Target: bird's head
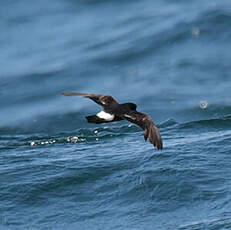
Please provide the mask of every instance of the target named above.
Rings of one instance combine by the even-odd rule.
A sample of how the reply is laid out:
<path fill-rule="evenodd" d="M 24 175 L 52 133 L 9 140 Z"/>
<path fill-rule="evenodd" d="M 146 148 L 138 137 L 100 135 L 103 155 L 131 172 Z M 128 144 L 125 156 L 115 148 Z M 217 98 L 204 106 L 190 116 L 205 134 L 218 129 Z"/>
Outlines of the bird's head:
<path fill-rule="evenodd" d="M 114 97 L 109 96 L 102 96 L 100 99 L 101 103 L 106 106 L 113 105 L 113 104 L 118 102 L 114 101 L 116 100 L 112 98 Z"/>

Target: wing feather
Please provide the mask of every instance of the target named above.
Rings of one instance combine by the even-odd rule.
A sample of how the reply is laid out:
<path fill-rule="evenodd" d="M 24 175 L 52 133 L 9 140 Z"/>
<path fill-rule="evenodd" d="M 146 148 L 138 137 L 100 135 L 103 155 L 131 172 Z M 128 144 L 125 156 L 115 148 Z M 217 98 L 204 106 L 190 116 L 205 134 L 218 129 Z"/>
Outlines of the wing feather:
<path fill-rule="evenodd" d="M 135 111 L 132 111 L 127 114 L 125 114 L 124 113 L 123 118 L 141 127 L 144 131 L 144 138 L 146 142 L 147 138 L 157 149 L 162 149 L 163 147 L 162 139 L 157 127 L 150 117 L 147 115 L 146 114 Z"/>
<path fill-rule="evenodd" d="M 107 104 L 107 102 L 112 103 L 110 102 L 114 102 L 118 103 L 117 102 L 112 96 L 106 95 L 94 94 L 88 93 L 84 93 L 68 92 L 63 92 L 62 95 L 67 96 L 80 96 L 88 98 L 92 100 L 96 103 L 102 106 L 103 107 L 105 107 Z"/>

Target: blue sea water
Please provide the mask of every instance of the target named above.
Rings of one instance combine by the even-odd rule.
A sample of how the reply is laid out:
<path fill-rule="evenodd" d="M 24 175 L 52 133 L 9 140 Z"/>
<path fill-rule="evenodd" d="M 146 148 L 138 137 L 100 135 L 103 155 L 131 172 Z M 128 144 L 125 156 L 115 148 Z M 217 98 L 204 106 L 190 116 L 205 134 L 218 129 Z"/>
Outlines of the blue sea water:
<path fill-rule="evenodd" d="M 43 229 L 71 229 L 111 230 L 115 229 L 148 230 L 154 229 L 203 230 L 231 229 L 231 104 L 230 100 L 231 84 L 231 4 L 230 0 L 199 0 L 189 1 L 163 0 L 123 1 L 83 0 L 17 1 L 7 0 L 1 3 L 0 12 L 0 144 L 0 230 Z M 144 142 L 143 131 L 138 127 L 126 121 L 109 124 L 88 124 L 84 117 L 98 112 L 101 108 L 88 99 L 62 96 L 63 91 L 87 92 L 113 95 L 120 103 L 129 101 L 137 104 L 138 110 L 149 114 L 156 123 L 163 138 L 164 150 L 158 151 L 149 142 Z"/>

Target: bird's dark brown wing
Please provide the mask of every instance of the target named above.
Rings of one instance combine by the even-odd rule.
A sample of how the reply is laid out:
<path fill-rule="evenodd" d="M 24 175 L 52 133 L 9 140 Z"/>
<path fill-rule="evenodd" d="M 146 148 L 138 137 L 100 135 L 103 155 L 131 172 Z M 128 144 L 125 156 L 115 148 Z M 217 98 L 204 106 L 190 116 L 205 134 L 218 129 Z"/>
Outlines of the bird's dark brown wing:
<path fill-rule="evenodd" d="M 143 113 L 142 113 L 135 111 L 129 111 L 131 112 L 122 115 L 122 118 L 127 120 L 141 127 L 144 131 L 144 138 L 146 142 L 147 138 L 157 149 L 162 149 L 163 147 L 162 139 L 158 130 L 158 129 L 155 124 L 149 116 Z"/>
<path fill-rule="evenodd" d="M 106 95 L 94 94 L 88 93 L 84 93 L 68 92 L 63 92 L 62 95 L 67 96 L 82 96 L 88 98 L 92 100 L 103 107 L 104 107 L 114 102 L 114 103 L 118 103 L 112 96 Z"/>

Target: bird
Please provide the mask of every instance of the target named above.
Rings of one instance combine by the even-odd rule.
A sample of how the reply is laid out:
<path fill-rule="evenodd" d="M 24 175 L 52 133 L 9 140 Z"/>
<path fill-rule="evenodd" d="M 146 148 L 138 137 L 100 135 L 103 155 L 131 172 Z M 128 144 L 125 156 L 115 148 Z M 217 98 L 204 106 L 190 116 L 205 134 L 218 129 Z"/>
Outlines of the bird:
<path fill-rule="evenodd" d="M 98 113 L 94 115 L 86 116 L 86 118 L 89 123 L 93 123 L 97 124 L 104 123 L 126 120 L 139 126 L 144 130 L 144 138 L 145 142 L 148 139 L 152 145 L 158 149 L 158 150 L 163 149 L 163 145 L 161 136 L 155 124 L 151 118 L 147 114 L 136 111 L 137 105 L 129 102 L 121 104 L 115 100 L 112 96 L 108 95 L 95 94 L 89 93 L 65 92 L 63 92 L 62 95 L 67 96 L 80 96 L 91 99 L 96 103 L 103 107 L 103 110 Z"/>

